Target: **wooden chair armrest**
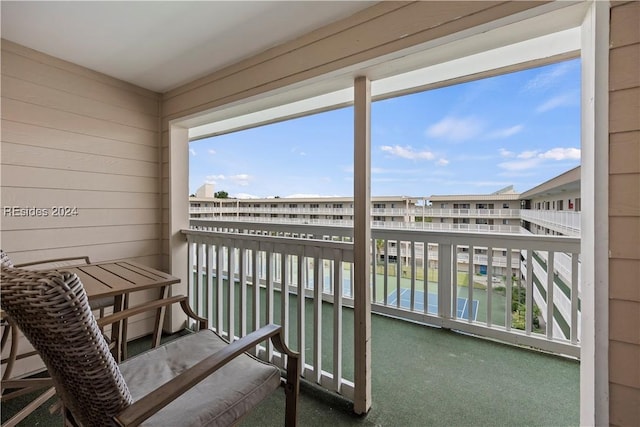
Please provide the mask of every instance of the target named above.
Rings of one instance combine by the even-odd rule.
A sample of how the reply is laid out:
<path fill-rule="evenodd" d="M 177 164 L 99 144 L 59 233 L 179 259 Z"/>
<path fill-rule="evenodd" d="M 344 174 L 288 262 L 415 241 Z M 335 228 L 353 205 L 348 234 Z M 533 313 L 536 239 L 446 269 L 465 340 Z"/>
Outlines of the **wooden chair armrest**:
<path fill-rule="evenodd" d="M 187 315 L 197 321 L 198 321 L 200 329 L 205 329 L 208 327 L 208 323 L 207 319 L 201 317 L 194 313 L 188 304 L 187 297 L 182 295 L 156 300 L 141 304 L 115 313 L 111 315 L 104 316 L 96 321 L 100 329 L 111 324 L 116 323 L 133 316 L 139 314 L 159 308 L 177 303 L 180 303 L 183 310 Z"/>
<path fill-rule="evenodd" d="M 74 257 L 70 257 L 58 258 L 28 262 L 19 264 L 14 264 L 14 268 L 20 268 L 28 266 L 32 266 L 40 264 L 46 264 L 50 263 L 68 261 L 79 260 L 83 260 L 87 264 L 91 264 L 90 260 L 88 256 L 78 256 Z"/>
<path fill-rule="evenodd" d="M 210 375 L 235 358 L 265 340 L 281 335 L 282 327 L 277 325 L 269 324 L 230 344 L 221 350 L 208 357 L 129 406 L 114 418 L 120 426 L 136 426 L 154 414 Z M 291 354 L 290 358 L 297 358 L 297 354 L 287 349 L 287 354 Z M 278 343 L 283 344 L 282 339 L 278 337 Z"/>

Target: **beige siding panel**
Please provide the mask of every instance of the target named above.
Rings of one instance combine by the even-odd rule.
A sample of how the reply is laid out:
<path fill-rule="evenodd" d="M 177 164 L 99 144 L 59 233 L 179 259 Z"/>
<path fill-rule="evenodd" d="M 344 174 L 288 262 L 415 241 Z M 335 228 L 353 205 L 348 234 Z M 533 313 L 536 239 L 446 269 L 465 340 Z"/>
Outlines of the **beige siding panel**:
<path fill-rule="evenodd" d="M 158 114 L 158 102 L 162 96 L 154 92 L 68 62 L 2 39 L 2 74 L 8 75 L 98 100 L 129 109 L 149 114 Z"/>
<path fill-rule="evenodd" d="M 157 227 L 153 224 L 144 224 L 140 225 L 130 225 L 99 227 L 81 227 L 55 229 L 21 230 L 15 231 L 3 230 L 3 245 L 14 251 L 24 251 L 74 247 L 98 244 L 108 244 L 152 240 L 157 238 Z"/>
<path fill-rule="evenodd" d="M 157 146 L 158 140 L 157 132 L 136 128 L 72 113 L 53 109 L 2 97 L 2 118 L 7 120 L 74 132 L 99 137 L 106 137 L 128 142 L 153 146 Z"/>
<path fill-rule="evenodd" d="M 85 135 L 78 133 L 16 122 L 6 120 L 2 120 L 2 140 L 3 144 L 7 142 L 45 148 L 54 148 L 68 152 L 87 153 L 134 160 L 157 162 L 158 150 L 157 146 L 143 145 L 100 137 Z"/>
<path fill-rule="evenodd" d="M 189 92 L 163 101 L 163 118 L 174 118 L 202 110 L 318 76 L 408 47 L 412 46 L 539 5 L 539 2 L 510 2 L 501 4 L 492 2 L 415 2 L 410 5 L 335 34 L 326 37 L 302 48 L 291 51 L 243 71 L 228 75 Z"/>
<path fill-rule="evenodd" d="M 633 173 L 640 174 L 640 131 L 614 134 L 610 135 L 610 155 L 609 159 L 610 167 L 610 173 L 617 174 Z"/>
<path fill-rule="evenodd" d="M 2 186 L 1 198 L 3 206 L 35 206 L 40 208 L 55 206 L 74 206 L 80 210 L 91 209 L 152 209 L 157 210 L 159 196 L 155 193 L 137 193 L 129 192 L 80 190 L 72 189 L 50 189 L 14 187 Z"/>
<path fill-rule="evenodd" d="M 38 249 L 22 251 L 14 250 L 3 238 L 3 248 L 10 256 L 15 263 L 27 262 L 28 261 L 80 255 L 83 256 L 89 256 L 92 262 L 97 262 L 110 261 L 122 259 L 132 260 L 141 259 L 153 259 L 157 258 L 158 252 L 158 240 L 129 241 L 114 243 L 102 243 L 91 245 L 69 247 L 71 248 L 59 247 L 47 249 Z"/>
<path fill-rule="evenodd" d="M 616 71 L 610 75 L 609 89 L 613 91 L 637 87 L 640 86 L 640 72 L 637 71 L 640 66 L 640 44 L 634 44 L 610 50 L 610 68 Z"/>
<path fill-rule="evenodd" d="M 609 200 L 609 212 L 610 216 L 631 216 L 640 217 L 640 174 L 619 174 L 615 175 L 610 175 L 609 180 L 610 193 Z M 636 238 L 640 239 L 640 233 Z"/>
<path fill-rule="evenodd" d="M 12 205 L 8 205 L 3 200 L 2 213 L 2 230 L 7 231 L 65 228 L 99 227 L 123 225 L 147 225 L 160 223 L 160 213 L 158 209 L 151 208 L 143 209 L 84 208 L 78 208 L 72 205 L 42 204 L 39 199 L 36 207 L 42 211 L 46 210 L 48 216 L 24 217 L 11 215 L 10 212 L 14 212 Z M 62 212 L 62 216 L 57 215 Z M 64 209 L 66 207 L 71 209 Z"/>
<path fill-rule="evenodd" d="M 68 112 L 134 127 L 154 131 L 157 127 L 157 116 L 137 112 L 108 104 L 100 100 L 94 100 L 86 97 L 73 94 L 57 89 L 44 86 L 21 79 L 3 75 L 2 80 L 2 96 L 8 98 Z"/>
<path fill-rule="evenodd" d="M 640 281 L 637 279 L 640 278 L 640 260 L 632 260 L 610 259 L 610 271 L 609 294 L 610 298 L 615 299 L 632 301 L 640 303 Z"/>
<path fill-rule="evenodd" d="M 3 165 L 27 166 L 99 173 L 125 175 L 144 177 L 156 177 L 158 173 L 157 162 L 131 160 L 123 158 L 65 151 L 55 147 L 46 148 L 3 142 L 2 149 L 2 157 L 1 161 Z"/>
<path fill-rule="evenodd" d="M 638 242 L 640 234 L 640 217 L 610 217 L 610 223 L 609 227 L 610 233 L 610 257 L 613 258 L 640 260 L 640 246 Z M 637 281 L 637 278 L 632 279 Z"/>
<path fill-rule="evenodd" d="M 640 328 L 636 327 L 640 324 L 640 303 L 631 301 L 619 300 L 610 300 L 610 340 L 618 341 L 636 345 L 640 345 Z"/>
<path fill-rule="evenodd" d="M 610 417 L 609 421 L 612 426 L 637 426 L 640 419 L 640 390 L 638 389 L 615 384 L 610 384 Z"/>
<path fill-rule="evenodd" d="M 640 131 L 640 88 L 635 88 L 616 91 L 610 93 L 610 120 L 610 133 L 633 131 Z"/>
<path fill-rule="evenodd" d="M 609 350 L 610 358 L 610 366 L 615 367 L 622 366 L 626 369 L 610 369 L 610 378 L 611 382 L 640 389 L 640 346 L 631 344 L 623 343 L 615 341 L 611 341 Z"/>
<path fill-rule="evenodd" d="M 611 10 L 611 16 L 610 43 L 611 47 L 619 47 L 640 42 L 640 25 L 637 24 L 640 22 L 640 2 L 636 1 L 621 6 L 615 7 Z"/>
<path fill-rule="evenodd" d="M 1 173 L 3 186 L 14 187 L 25 187 L 49 189 L 89 190 L 100 191 L 112 191 L 142 193 L 156 193 L 158 189 L 158 178 L 140 177 L 61 170 L 8 165 L 3 165 Z"/>

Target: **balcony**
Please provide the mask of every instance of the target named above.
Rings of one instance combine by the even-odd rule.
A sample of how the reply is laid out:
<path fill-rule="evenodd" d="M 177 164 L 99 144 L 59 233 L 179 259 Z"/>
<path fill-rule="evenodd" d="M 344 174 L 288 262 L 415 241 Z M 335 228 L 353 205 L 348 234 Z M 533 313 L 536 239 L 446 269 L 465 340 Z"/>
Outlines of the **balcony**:
<path fill-rule="evenodd" d="M 471 346 L 490 346 L 496 353 L 481 355 L 463 352 L 470 363 L 484 363 L 488 360 L 501 362 L 506 353 L 514 352 L 514 360 L 525 357 L 543 357 L 543 364 L 561 360 L 535 353 L 471 338 L 468 334 L 560 354 L 575 359 L 580 355 L 578 328 L 578 280 L 569 281 L 569 304 L 564 293 L 547 289 L 544 295 L 533 290 L 541 283 L 553 286 L 553 275 L 542 275 L 538 268 L 534 269 L 533 254 L 544 252 L 551 269 L 554 259 L 570 258 L 571 278 L 577 278 L 579 247 L 579 238 L 512 234 L 378 229 L 372 229 L 371 256 L 376 262 L 371 269 L 371 287 L 374 337 L 380 344 L 374 348 L 373 361 L 380 354 L 379 376 L 389 382 L 387 373 L 407 369 L 406 377 L 418 377 L 388 389 L 391 397 L 410 387 L 423 387 L 438 370 L 439 364 L 430 363 L 440 358 L 444 369 L 447 359 L 458 357 L 456 351 L 443 353 L 440 344 L 427 350 L 419 349 L 418 341 L 427 343 L 443 339 L 442 348 L 450 348 L 449 338 Z M 191 220 L 191 230 L 182 230 L 189 243 L 189 292 L 192 304 L 220 333 L 229 337 L 242 336 L 265 322 L 275 322 L 284 325 L 289 346 L 303 350 L 304 379 L 327 392 L 351 401 L 354 393 L 353 307 L 354 295 L 352 229 L 347 227 L 226 221 Z M 488 377 L 477 382 L 473 378 L 478 372 L 465 373 L 459 382 L 471 395 L 476 387 L 490 389 L 502 367 L 488 370 Z M 560 305 L 568 311 L 568 334 L 555 328 L 553 322 L 545 323 L 544 319 L 553 318 Z M 280 365 L 280 356 L 272 347 L 258 349 L 256 356 Z M 428 364 L 407 361 L 400 365 L 398 353 L 406 354 Z M 469 263 L 468 253 L 476 253 L 476 248 L 485 253 Z M 535 299 L 544 299 L 544 318 Z M 505 373 L 499 378 L 521 377 L 517 372 Z M 489 412 L 494 402 L 484 402 L 479 405 Z M 464 406 L 476 404 L 469 394 Z M 458 378 L 457 367 L 448 374 Z M 427 356 L 428 351 L 435 351 L 439 356 Z M 460 392 L 449 386 L 454 396 Z M 408 408 L 407 413 L 415 413 L 416 408 Z"/>
<path fill-rule="evenodd" d="M 581 224 L 581 213 L 572 211 L 557 211 L 535 210 L 521 210 L 521 219 L 564 235 L 575 236 L 580 236 Z"/>

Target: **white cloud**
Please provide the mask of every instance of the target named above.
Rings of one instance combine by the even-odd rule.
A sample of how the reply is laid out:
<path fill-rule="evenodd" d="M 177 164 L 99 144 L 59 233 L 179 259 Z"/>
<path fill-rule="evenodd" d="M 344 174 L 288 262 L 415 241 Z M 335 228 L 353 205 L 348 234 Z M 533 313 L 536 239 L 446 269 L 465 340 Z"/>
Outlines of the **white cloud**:
<path fill-rule="evenodd" d="M 515 153 L 506 149 L 502 148 L 500 148 L 499 151 L 500 156 L 506 158 L 515 157 Z"/>
<path fill-rule="evenodd" d="M 406 146 L 404 147 L 397 145 L 393 146 L 381 146 L 381 150 L 387 152 L 392 155 L 398 157 L 415 160 L 419 159 L 428 160 L 433 160 L 435 157 L 433 153 L 427 150 L 422 151 L 418 151 L 414 150 L 411 146 Z"/>
<path fill-rule="evenodd" d="M 215 184 L 217 181 L 221 181 L 226 179 L 226 176 L 224 175 L 207 175 L 206 178 L 207 183 L 211 183 Z"/>
<path fill-rule="evenodd" d="M 489 133 L 486 138 L 493 139 L 502 139 L 507 138 L 516 134 L 520 132 L 524 129 L 524 125 L 517 125 L 507 128 L 499 129 Z"/>
<path fill-rule="evenodd" d="M 537 158 L 529 158 L 531 159 L 503 162 L 498 164 L 499 167 L 508 171 L 517 171 L 529 169 L 536 167 L 541 163 L 541 159 Z"/>
<path fill-rule="evenodd" d="M 498 164 L 499 167 L 510 172 L 520 172 L 526 170 L 532 169 L 539 166 L 545 161 L 580 160 L 580 149 L 574 148 L 567 148 L 557 147 L 544 152 L 534 151 L 524 151 L 516 156 L 518 160 L 503 162 Z"/>
<path fill-rule="evenodd" d="M 425 131 L 427 136 L 435 138 L 441 138 L 456 142 L 472 139 L 477 136 L 483 131 L 484 123 L 479 119 L 472 117 L 461 118 L 451 117 L 446 117 L 431 126 Z"/>
<path fill-rule="evenodd" d="M 450 163 L 449 160 L 442 158 L 438 160 L 436 164 L 440 166 L 445 166 L 449 164 Z"/>
<path fill-rule="evenodd" d="M 576 94 L 562 94 L 549 99 L 545 102 L 539 105 L 536 109 L 536 113 L 541 113 L 545 112 L 561 107 L 571 106 L 576 104 L 578 100 Z"/>
<path fill-rule="evenodd" d="M 197 154 L 195 150 L 191 148 L 190 147 L 189 151 L 192 156 L 196 156 Z"/>
<path fill-rule="evenodd" d="M 209 149 L 208 152 L 209 154 L 214 155 L 217 153 L 214 149 Z"/>
<path fill-rule="evenodd" d="M 239 199 L 257 199 L 261 197 L 254 195 L 246 193 L 237 193 L 232 197 Z"/>
<path fill-rule="evenodd" d="M 533 158 L 537 156 L 538 152 L 537 150 L 533 150 L 529 151 L 525 151 L 517 155 L 517 158 L 522 159 L 528 159 Z"/>
<path fill-rule="evenodd" d="M 524 90 L 527 91 L 543 91 L 553 86 L 557 82 L 559 78 L 565 75 L 570 71 L 572 64 L 564 62 L 540 73 L 528 81 L 525 85 Z"/>
<path fill-rule="evenodd" d="M 212 175 L 206 176 L 206 183 L 216 184 L 220 181 L 228 181 L 234 184 L 241 186 L 248 186 L 250 181 L 253 177 L 247 174 L 242 174 L 232 175 L 228 176 L 220 174 L 221 175 Z"/>
<path fill-rule="evenodd" d="M 569 159 L 574 160 L 579 160 L 581 157 L 581 150 L 576 148 L 554 148 L 539 155 L 539 157 L 544 159 L 563 160 Z"/>

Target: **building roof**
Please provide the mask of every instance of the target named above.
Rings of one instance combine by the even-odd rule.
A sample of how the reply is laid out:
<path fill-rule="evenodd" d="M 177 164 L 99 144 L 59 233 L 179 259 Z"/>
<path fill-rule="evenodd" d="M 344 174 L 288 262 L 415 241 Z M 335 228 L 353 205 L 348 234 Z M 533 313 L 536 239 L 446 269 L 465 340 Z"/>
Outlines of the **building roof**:
<path fill-rule="evenodd" d="M 543 183 L 519 195 L 521 199 L 530 199 L 537 196 L 558 194 L 562 192 L 580 190 L 581 168 L 582 167 L 578 166 Z"/>

